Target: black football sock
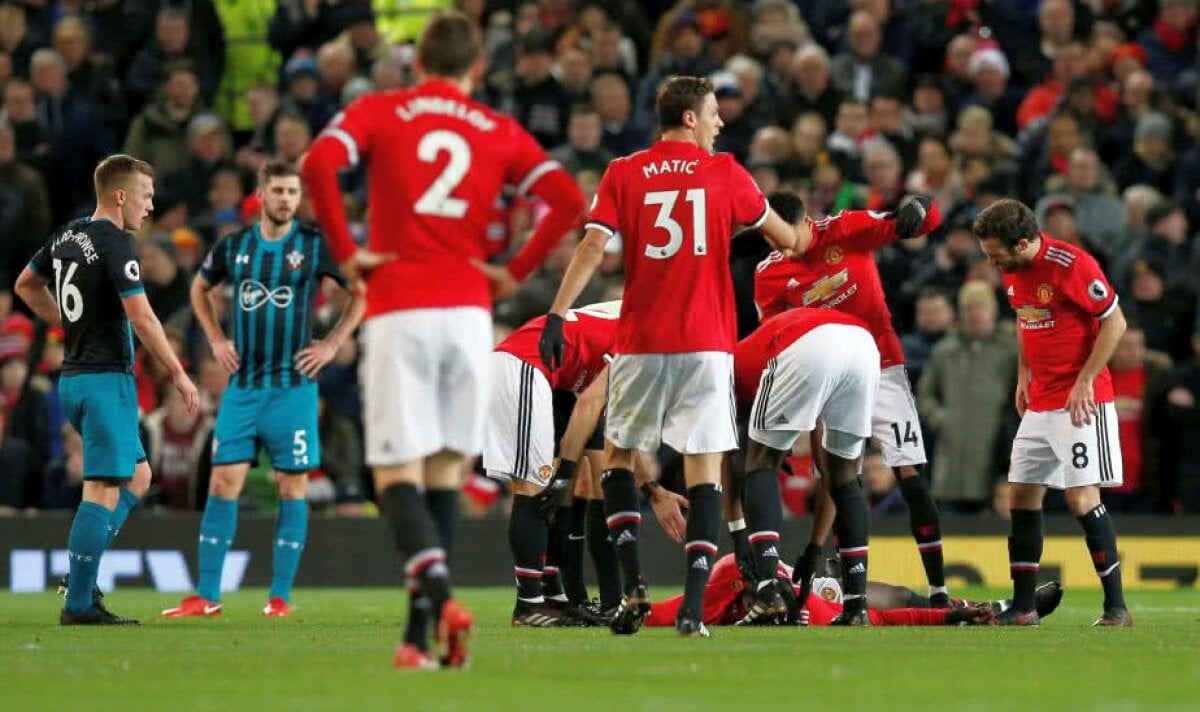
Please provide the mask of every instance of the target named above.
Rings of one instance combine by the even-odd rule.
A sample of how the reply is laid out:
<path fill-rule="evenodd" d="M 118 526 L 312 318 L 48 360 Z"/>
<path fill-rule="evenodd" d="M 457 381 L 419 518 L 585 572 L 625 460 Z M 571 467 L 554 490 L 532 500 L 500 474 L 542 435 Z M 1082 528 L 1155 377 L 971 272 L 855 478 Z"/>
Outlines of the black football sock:
<path fill-rule="evenodd" d="M 405 562 L 405 575 L 410 582 L 410 597 L 423 598 L 428 602 L 428 616 L 440 617 L 441 607 L 449 596 L 449 571 L 445 561 L 445 552 L 440 545 L 437 528 L 421 493 L 414 484 L 403 483 L 389 486 L 379 496 L 382 511 L 388 520 L 396 546 Z M 427 641 L 407 638 L 410 633 L 414 635 L 424 630 L 425 625 L 415 626 L 406 626 L 406 641 L 424 649 Z"/>
<path fill-rule="evenodd" d="M 1078 519 L 1085 532 L 1085 538 L 1096 572 L 1100 579 L 1104 592 L 1104 608 L 1125 608 L 1126 604 L 1123 595 L 1119 556 L 1117 548 L 1115 527 L 1105 505 L 1101 504 Z"/>
<path fill-rule="evenodd" d="M 695 615 L 702 615 L 704 593 L 718 549 L 717 543 L 721 520 L 721 494 L 718 486 L 714 484 L 703 484 L 688 488 L 687 495 L 689 506 L 686 530 L 686 545 L 687 569 L 683 609 Z"/>
<path fill-rule="evenodd" d="M 928 484 L 923 476 L 919 474 L 915 476 L 900 479 L 900 490 L 909 510 L 910 528 L 917 545 L 931 590 L 931 594 L 946 593 L 944 566 L 939 515 Z"/>
<path fill-rule="evenodd" d="M 1033 510 L 1011 509 L 1011 533 L 1008 542 L 1010 565 L 1010 574 L 1014 584 L 1013 607 L 1021 611 L 1030 611 L 1035 609 L 1035 592 L 1043 547 L 1042 514 L 1041 510 Z"/>
<path fill-rule="evenodd" d="M 409 594 L 408 616 L 403 637 L 404 642 L 412 644 L 422 651 L 428 651 L 428 628 L 430 600 L 421 593 L 419 584 L 415 581 L 410 581 L 407 587 Z"/>
<path fill-rule="evenodd" d="M 584 578 L 583 558 L 586 539 L 586 526 L 587 500 L 576 498 L 569 508 L 560 508 L 559 516 L 567 516 L 566 535 L 560 567 L 560 575 L 566 595 L 571 603 L 576 604 L 588 602 L 588 594 Z"/>
<path fill-rule="evenodd" d="M 542 594 L 549 600 L 562 604 L 568 600 L 565 594 L 560 571 L 568 526 L 569 508 L 559 507 L 553 520 L 549 526 L 542 583 Z"/>
<path fill-rule="evenodd" d="M 869 513 L 859 480 L 855 479 L 847 483 L 830 487 L 829 491 L 837 511 L 834 528 L 838 541 L 838 550 L 842 568 L 844 612 L 848 615 L 856 614 L 865 608 L 865 600 L 868 562 L 869 528 Z"/>
<path fill-rule="evenodd" d="M 638 540 L 639 536 L 641 519 L 637 489 L 632 471 L 624 469 L 605 470 L 602 480 L 605 504 L 606 524 L 620 565 L 623 594 L 630 594 L 642 581 Z"/>
<path fill-rule="evenodd" d="M 743 500 L 748 531 L 748 539 L 753 551 L 756 575 L 758 582 L 775 580 L 779 561 L 778 545 L 779 531 L 782 525 L 782 513 L 778 477 L 774 469 L 764 469 L 751 470 L 745 477 Z"/>
<path fill-rule="evenodd" d="M 509 541 L 514 563 L 514 570 L 518 600 L 528 603 L 543 603 L 543 581 L 544 577 L 543 560 L 547 546 L 547 525 L 535 499 L 529 496 L 514 494 L 509 526 Z"/>
<path fill-rule="evenodd" d="M 448 556 L 452 553 L 455 539 L 458 515 L 459 489 L 428 489 L 425 494 L 426 503 L 436 524 L 441 544 Z"/>
<path fill-rule="evenodd" d="M 616 553 L 610 539 L 606 522 L 605 507 L 603 499 L 587 500 L 587 541 L 588 549 L 596 571 L 600 602 L 601 607 L 607 611 L 619 605 L 621 595 L 620 576 Z"/>
<path fill-rule="evenodd" d="M 749 531 L 747 527 L 745 519 L 739 519 L 734 521 L 728 522 L 727 526 L 733 546 L 734 553 L 736 560 L 750 560 L 754 557 L 749 540 Z"/>

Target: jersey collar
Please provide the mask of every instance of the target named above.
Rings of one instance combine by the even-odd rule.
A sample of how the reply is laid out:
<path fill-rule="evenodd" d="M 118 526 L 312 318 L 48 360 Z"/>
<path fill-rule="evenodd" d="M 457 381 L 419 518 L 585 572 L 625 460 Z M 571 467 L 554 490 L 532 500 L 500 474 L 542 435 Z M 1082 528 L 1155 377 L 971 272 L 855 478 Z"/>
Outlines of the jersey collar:
<path fill-rule="evenodd" d="M 658 139 L 654 145 L 655 149 L 662 152 L 676 154 L 690 154 L 701 157 L 710 155 L 694 143 L 687 141 L 668 139 Z"/>
<path fill-rule="evenodd" d="M 261 231 L 259 222 L 255 222 L 252 227 L 252 233 L 257 243 L 262 246 L 269 249 L 279 249 L 295 235 L 299 224 L 298 220 L 293 219 L 292 224 L 288 232 L 278 239 L 274 240 L 270 240 L 264 237 Z"/>

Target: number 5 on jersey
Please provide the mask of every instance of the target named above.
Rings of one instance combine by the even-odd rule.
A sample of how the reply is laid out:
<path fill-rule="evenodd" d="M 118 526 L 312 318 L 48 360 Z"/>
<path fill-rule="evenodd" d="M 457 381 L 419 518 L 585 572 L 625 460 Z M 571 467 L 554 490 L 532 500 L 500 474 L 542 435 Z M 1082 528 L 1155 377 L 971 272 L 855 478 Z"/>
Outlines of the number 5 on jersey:
<path fill-rule="evenodd" d="M 644 205 L 657 205 L 659 208 L 654 225 L 667 231 L 668 243 L 661 245 L 647 244 L 644 251 L 645 256 L 652 259 L 669 259 L 678 253 L 683 244 L 683 229 L 680 223 L 671 216 L 681 191 L 653 191 L 645 194 Z M 686 191 L 684 199 L 692 205 L 693 255 L 704 256 L 707 250 L 705 189 L 694 188 Z"/>

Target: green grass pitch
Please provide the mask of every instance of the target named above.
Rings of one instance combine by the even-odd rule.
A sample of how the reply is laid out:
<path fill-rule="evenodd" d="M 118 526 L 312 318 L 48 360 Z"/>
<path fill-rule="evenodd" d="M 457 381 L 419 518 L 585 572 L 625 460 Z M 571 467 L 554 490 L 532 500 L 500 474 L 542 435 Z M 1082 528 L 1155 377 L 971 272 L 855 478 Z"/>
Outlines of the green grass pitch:
<path fill-rule="evenodd" d="M 144 620 L 141 629 L 65 628 L 56 625 L 60 600 L 50 595 L 0 595 L 0 709 L 9 710 L 341 710 L 520 710 L 632 712 L 636 711 L 766 709 L 853 710 L 1194 710 L 1200 708 L 1200 595 L 1194 592 L 1135 592 L 1130 595 L 1136 626 L 1131 629 L 1094 629 L 1089 626 L 1099 609 L 1099 592 L 1068 592 L 1061 609 L 1039 629 L 961 628 L 819 629 L 716 629 L 711 639 L 679 639 L 670 630 L 648 629 L 633 638 L 616 638 L 605 629 L 535 630 L 509 628 L 510 592 L 506 589 L 465 589 L 459 593 L 477 614 L 472 670 L 424 673 L 398 672 L 390 668 L 402 600 L 397 590 L 298 590 L 292 619 L 267 621 L 258 614 L 266 592 L 253 589 L 225 597 L 225 615 L 213 620 L 160 621 L 156 613 L 179 599 L 143 591 L 119 591 L 108 598 L 111 609 Z"/>

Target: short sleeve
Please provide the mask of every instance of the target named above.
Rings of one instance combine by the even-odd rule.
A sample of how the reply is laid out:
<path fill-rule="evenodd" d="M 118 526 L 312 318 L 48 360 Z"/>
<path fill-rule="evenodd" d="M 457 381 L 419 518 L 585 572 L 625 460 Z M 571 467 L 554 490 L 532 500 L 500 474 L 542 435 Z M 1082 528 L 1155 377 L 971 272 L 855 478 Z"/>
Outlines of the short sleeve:
<path fill-rule="evenodd" d="M 52 259 L 49 244 L 42 246 L 33 256 L 28 264 L 29 268 L 41 277 L 49 279 L 51 277 L 52 265 Z"/>
<path fill-rule="evenodd" d="M 143 293 L 144 289 L 140 274 L 140 263 L 137 257 L 132 237 L 114 227 L 111 232 L 106 232 L 105 248 L 101 253 L 102 264 L 121 298 Z"/>
<path fill-rule="evenodd" d="M 895 221 L 889 213 L 877 211 L 857 210 L 855 211 L 843 211 L 835 216 L 824 218 L 814 222 L 814 242 L 810 250 L 818 250 L 828 247 L 837 246 L 849 252 L 872 252 L 899 239 L 895 229 Z"/>
<path fill-rule="evenodd" d="M 784 259 L 783 254 L 777 251 L 772 253 L 757 266 L 754 281 L 754 300 L 760 323 L 786 310 L 787 306 L 785 298 L 786 288 L 785 280 L 780 280 L 780 275 L 785 274 L 781 264 Z"/>
<path fill-rule="evenodd" d="M 559 162 L 551 159 L 542 146 L 526 131 L 513 121 L 510 125 L 512 155 L 506 174 L 506 183 L 515 187 L 518 197 L 525 197 L 541 177 L 560 166 Z"/>
<path fill-rule="evenodd" d="M 729 196 L 732 206 L 733 223 L 751 228 L 758 228 L 765 222 L 769 213 L 769 207 L 766 199 L 748 171 L 730 157 L 728 161 L 730 174 L 728 182 Z"/>
<path fill-rule="evenodd" d="M 612 163 L 602 177 L 585 223 L 585 228 L 590 229 L 594 228 L 612 237 L 618 232 L 619 220 L 619 209 L 617 192 L 618 176 L 618 163 Z"/>
<path fill-rule="evenodd" d="M 319 233 L 314 235 L 317 247 L 316 274 L 334 279 L 341 287 L 346 288 L 347 283 L 337 263 L 334 258 L 326 240 Z"/>
<path fill-rule="evenodd" d="M 1116 307 L 1118 299 L 1116 293 L 1096 261 L 1091 255 L 1084 253 L 1077 253 L 1077 257 L 1071 262 L 1069 267 L 1062 267 L 1064 276 L 1061 282 L 1061 288 L 1065 298 L 1088 314 L 1101 319 L 1108 317 Z M 1057 250 L 1061 248 L 1052 246 L 1048 250 Z"/>
<path fill-rule="evenodd" d="M 370 154 L 372 127 L 373 123 L 372 96 L 366 95 L 355 100 L 345 109 L 337 114 L 321 132 L 318 138 L 327 137 L 337 141 L 345 148 L 350 166 L 356 165 Z"/>
<path fill-rule="evenodd" d="M 227 236 L 220 239 L 210 251 L 198 269 L 198 274 L 211 286 L 225 281 L 229 274 L 228 263 L 228 255 L 231 238 Z"/>

